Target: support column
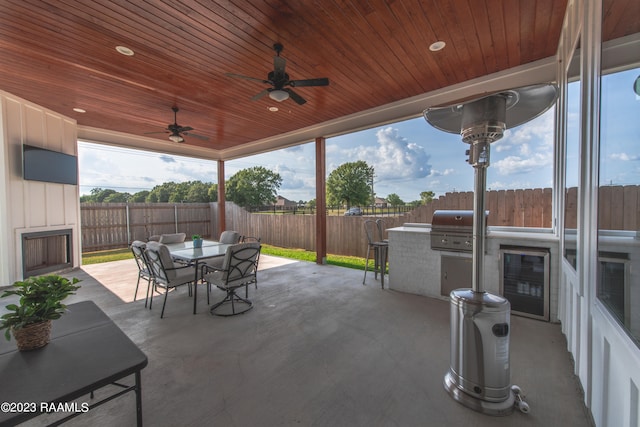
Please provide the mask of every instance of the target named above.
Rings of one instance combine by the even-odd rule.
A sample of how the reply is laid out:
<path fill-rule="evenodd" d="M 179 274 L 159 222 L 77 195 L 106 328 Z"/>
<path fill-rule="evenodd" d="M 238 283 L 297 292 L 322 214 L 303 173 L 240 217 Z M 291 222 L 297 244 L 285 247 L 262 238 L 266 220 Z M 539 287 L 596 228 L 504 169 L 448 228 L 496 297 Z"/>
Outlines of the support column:
<path fill-rule="evenodd" d="M 316 147 L 316 240 L 316 264 L 326 264 L 327 246 L 326 204 L 326 141 L 324 137 L 319 137 L 315 139 Z"/>
<path fill-rule="evenodd" d="M 226 219 L 225 196 L 225 181 L 224 160 L 218 160 L 217 164 L 218 186 L 218 235 L 219 237 L 226 228 Z"/>

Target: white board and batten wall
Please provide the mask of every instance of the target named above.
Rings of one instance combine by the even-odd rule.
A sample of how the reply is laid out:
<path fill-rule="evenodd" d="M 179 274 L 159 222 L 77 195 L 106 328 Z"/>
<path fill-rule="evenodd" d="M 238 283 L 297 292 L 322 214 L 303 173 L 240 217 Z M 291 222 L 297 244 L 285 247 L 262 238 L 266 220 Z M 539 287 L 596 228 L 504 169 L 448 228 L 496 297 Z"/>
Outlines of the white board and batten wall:
<path fill-rule="evenodd" d="M 71 238 L 73 267 L 79 267 L 81 250 L 79 186 L 73 185 L 24 180 L 22 172 L 22 146 L 25 144 L 77 156 L 77 124 L 74 120 L 0 90 L 0 137 L 2 141 L 2 149 L 0 153 L 0 175 L 2 182 L 0 189 L 0 200 L 7 201 L 0 206 L 0 287 L 11 285 L 14 281 L 23 279 L 22 254 L 22 233 L 29 233 L 71 229 L 73 234 Z"/>

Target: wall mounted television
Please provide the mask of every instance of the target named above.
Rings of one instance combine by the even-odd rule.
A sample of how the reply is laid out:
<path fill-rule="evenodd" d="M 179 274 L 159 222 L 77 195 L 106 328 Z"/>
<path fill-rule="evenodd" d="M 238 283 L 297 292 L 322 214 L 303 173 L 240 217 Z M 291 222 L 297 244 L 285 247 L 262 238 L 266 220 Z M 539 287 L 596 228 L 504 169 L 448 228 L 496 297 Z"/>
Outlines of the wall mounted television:
<path fill-rule="evenodd" d="M 78 174 L 77 157 L 72 155 L 45 149 L 24 144 L 23 147 L 23 179 L 30 180 L 66 184 L 77 185 L 78 181 Z"/>

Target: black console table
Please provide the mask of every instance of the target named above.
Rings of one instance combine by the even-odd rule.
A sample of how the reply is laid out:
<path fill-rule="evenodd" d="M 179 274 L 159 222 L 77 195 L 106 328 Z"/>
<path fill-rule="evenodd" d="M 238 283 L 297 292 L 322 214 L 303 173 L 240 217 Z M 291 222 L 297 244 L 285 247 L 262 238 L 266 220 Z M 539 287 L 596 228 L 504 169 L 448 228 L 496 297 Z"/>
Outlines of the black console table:
<path fill-rule="evenodd" d="M 142 426 L 141 371 L 147 364 L 147 357 L 92 300 L 68 305 L 68 312 L 53 322 L 51 342 L 39 350 L 23 352 L 18 351 L 14 340 L 8 341 L 0 336 L 0 402 L 3 406 L 0 412 L 0 425 L 14 425 L 39 415 L 56 404 L 71 404 L 76 399 L 86 396 L 79 409 L 52 424 L 57 425 L 90 409 L 130 391 L 136 391 L 136 417 L 138 426 Z M 120 388 L 117 392 L 95 403 L 90 396 L 95 390 L 113 383 Z M 130 375 L 135 375 L 135 385 L 128 386 L 116 382 Z"/>

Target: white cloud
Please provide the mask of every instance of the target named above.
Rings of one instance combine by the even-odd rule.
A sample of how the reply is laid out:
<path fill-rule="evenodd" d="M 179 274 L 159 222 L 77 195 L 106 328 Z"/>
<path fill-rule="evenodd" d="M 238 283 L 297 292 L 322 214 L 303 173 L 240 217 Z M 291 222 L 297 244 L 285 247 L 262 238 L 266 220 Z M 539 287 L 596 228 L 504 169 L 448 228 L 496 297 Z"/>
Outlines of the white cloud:
<path fill-rule="evenodd" d="M 612 160 L 629 161 L 635 161 L 640 160 L 640 156 L 638 155 L 630 155 L 626 153 L 613 153 L 608 157 Z"/>
<path fill-rule="evenodd" d="M 429 175 L 431 171 L 431 165 L 429 164 L 430 156 L 425 152 L 424 148 L 414 143 L 409 142 L 406 138 L 401 136 L 396 128 L 388 127 L 380 130 L 376 133 L 378 141 L 378 158 L 375 164 L 376 172 L 381 179 L 416 178 L 423 178 Z"/>
<path fill-rule="evenodd" d="M 501 175 L 523 174 L 535 171 L 537 169 L 551 165 L 553 161 L 552 153 L 544 152 L 542 153 L 537 153 L 529 157 L 509 156 L 494 163 L 493 165 Z"/>
<path fill-rule="evenodd" d="M 217 182 L 215 161 L 203 161 L 185 157 L 165 155 L 137 150 L 122 149 L 106 146 L 81 142 L 79 146 L 80 188 L 81 194 L 88 194 L 92 188 L 111 188 L 117 191 L 133 193 L 144 190 L 150 190 L 155 186 L 170 181 L 178 182 L 198 180 L 205 182 Z M 144 163 L 144 168 L 139 167 Z"/>
<path fill-rule="evenodd" d="M 439 171 L 434 169 L 430 169 L 432 170 L 428 176 L 431 177 L 446 176 L 453 175 L 456 171 L 452 168 L 448 168 L 443 171 Z"/>
<path fill-rule="evenodd" d="M 282 179 L 282 184 L 279 190 L 289 190 L 307 188 L 313 188 L 315 185 L 315 176 L 306 177 L 302 174 L 294 170 L 283 164 L 279 164 L 274 168 L 274 172 L 278 173 Z"/>
<path fill-rule="evenodd" d="M 515 129 L 505 131 L 504 137 L 492 145 L 492 151 L 495 147 L 495 157 L 500 159 L 491 162 L 492 167 L 497 168 L 499 175 L 520 175 L 537 171 L 541 168 L 548 167 L 553 164 L 554 114 L 545 114 Z M 517 181 L 513 180 L 509 184 L 497 183 L 501 188 L 516 188 L 511 184 Z M 525 185 L 521 181 L 518 185 Z"/>
<path fill-rule="evenodd" d="M 376 179 L 382 181 L 424 178 L 431 173 L 430 157 L 421 146 L 411 142 L 406 138 L 401 136 L 397 128 L 387 127 L 376 131 L 377 144 L 362 145 L 349 149 L 341 149 L 334 144 L 327 148 L 327 154 L 332 158 L 329 171 L 348 161 L 364 160 L 375 169 Z"/>
<path fill-rule="evenodd" d="M 545 114 L 525 124 L 514 129 L 509 129 L 505 131 L 503 138 L 492 144 L 492 150 L 499 152 L 514 150 L 521 155 L 527 155 L 533 150 L 532 146 L 539 147 L 540 150 L 548 150 L 553 147 L 554 135 L 554 114 Z"/>

